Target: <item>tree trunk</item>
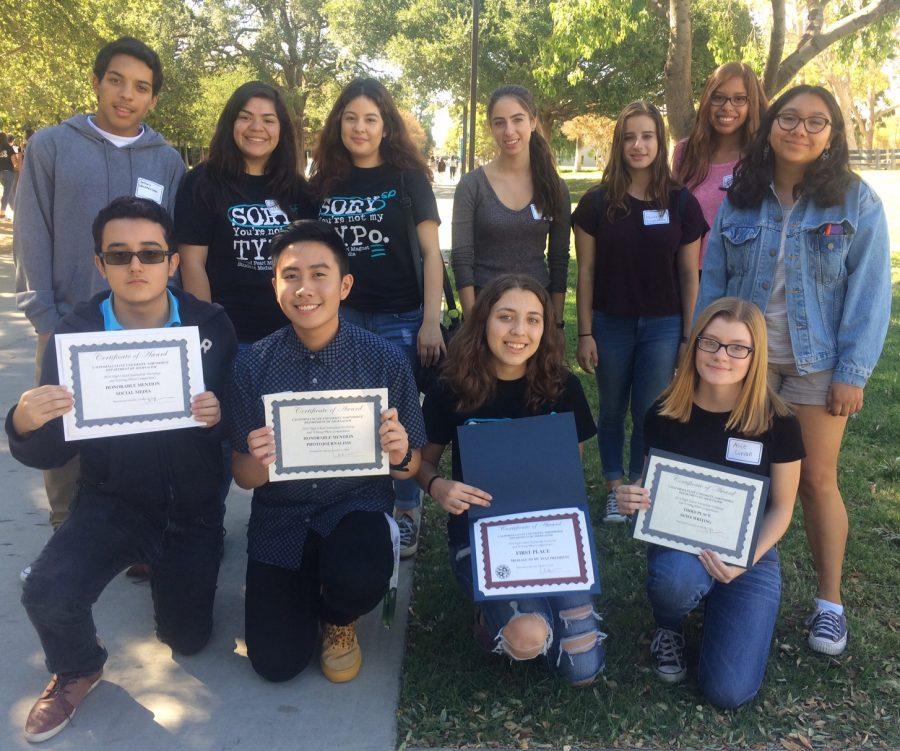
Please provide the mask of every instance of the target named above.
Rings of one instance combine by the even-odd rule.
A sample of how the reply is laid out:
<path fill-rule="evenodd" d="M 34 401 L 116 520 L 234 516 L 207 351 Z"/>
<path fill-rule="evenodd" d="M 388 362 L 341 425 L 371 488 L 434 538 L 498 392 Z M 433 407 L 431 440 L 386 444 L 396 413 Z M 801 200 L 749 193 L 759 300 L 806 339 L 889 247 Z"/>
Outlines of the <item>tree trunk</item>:
<path fill-rule="evenodd" d="M 691 77 L 692 34 L 690 16 L 691 5 L 690 0 L 669 0 L 669 26 L 670 30 L 667 60 L 665 67 L 665 98 L 669 125 L 673 137 L 677 140 L 687 137 L 692 129 L 695 115 L 692 99 Z"/>
<path fill-rule="evenodd" d="M 576 137 L 575 144 L 575 151 L 573 167 L 573 171 L 577 172 L 581 171 L 584 156 L 582 146 L 582 139 L 580 135 Z"/>
<path fill-rule="evenodd" d="M 770 98 L 774 95 L 777 76 L 785 44 L 786 33 L 785 0 L 771 0 L 772 10 L 772 26 L 768 54 L 763 79 L 763 85 L 766 95 Z"/>
<path fill-rule="evenodd" d="M 835 94 L 845 119 L 846 125 L 845 130 L 849 150 L 857 150 L 859 146 L 859 137 L 862 125 L 857 116 L 850 89 L 849 83 L 843 75 L 828 76 L 828 81 Z"/>

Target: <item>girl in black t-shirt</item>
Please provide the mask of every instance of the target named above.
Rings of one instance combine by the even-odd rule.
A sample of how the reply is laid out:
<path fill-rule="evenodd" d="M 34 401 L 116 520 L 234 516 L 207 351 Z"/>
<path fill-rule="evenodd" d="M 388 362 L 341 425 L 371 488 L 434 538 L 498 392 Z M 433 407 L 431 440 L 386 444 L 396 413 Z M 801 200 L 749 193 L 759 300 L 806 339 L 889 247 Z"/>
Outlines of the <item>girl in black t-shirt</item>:
<path fill-rule="evenodd" d="M 800 474 L 800 462 L 804 454 L 799 422 L 767 383 L 767 337 L 764 317 L 756 305 L 730 296 L 714 302 L 700 314 L 691 334 L 690 347 L 683 350 L 675 379 L 646 414 L 645 441 L 647 447 L 771 478 L 752 566 L 746 569 L 725 563 L 713 549 L 697 554 L 652 545 L 649 549 L 647 590 L 657 627 L 651 645 L 652 669 L 661 680 L 674 684 L 686 676 L 682 619 L 704 600 L 705 608 L 698 676 L 701 691 L 716 706 L 732 709 L 753 699 L 762 684 L 780 601 L 781 583 L 779 560 L 775 546 L 790 525 Z M 619 512 L 627 515 L 650 508 L 648 489 L 636 485 L 620 485 L 615 492 Z"/>
<path fill-rule="evenodd" d="M 502 275 L 483 288 L 453 341 L 441 377 L 426 395 L 423 407 L 428 442 L 422 450 L 422 465 L 416 479 L 447 513 L 451 568 L 466 596 L 474 597 L 467 516 L 470 505 L 490 506 L 490 494 L 463 482 L 456 442 L 459 425 L 573 411 L 579 440 L 582 444 L 596 433 L 592 416 L 579 382 L 562 364 L 564 345 L 548 293 L 529 275 Z M 476 631 L 485 647 L 516 660 L 530 660 L 543 656 L 549 668 L 571 684 L 588 685 L 603 667 L 605 659 L 597 616 L 589 593 L 575 593 L 550 597 L 522 597 L 511 600 L 492 600 L 478 604 Z M 437 469 L 446 444 L 452 444 L 452 478 L 444 478 Z"/>
<path fill-rule="evenodd" d="M 175 209 L 176 233 L 180 248 L 183 288 L 199 298 L 221 304 L 233 322 L 240 344 L 247 345 L 288 324 L 271 290 L 272 268 L 268 251 L 269 241 L 293 220 L 315 216 L 305 179 L 298 173 L 293 125 L 280 94 L 271 86 L 254 80 L 238 87 L 223 108 L 211 142 L 208 159 L 186 174 L 179 188 Z"/>
<path fill-rule="evenodd" d="M 660 111 L 651 103 L 639 101 L 626 106 L 616 122 L 610 156 L 601 183 L 583 196 L 573 214 L 578 274 L 576 293 L 579 335 L 576 358 L 583 369 L 596 375 L 600 399 L 598 438 L 601 461 L 608 491 L 605 522 L 625 521 L 615 508 L 615 487 L 629 478 L 638 479 L 642 469 L 644 446 L 642 428 L 645 411 L 671 379 L 680 344 L 685 343 L 699 286 L 698 257 L 701 238 L 707 229 L 698 200 L 671 180 L 666 153 L 666 132 Z M 633 427 L 627 476 L 623 470 L 624 420 L 630 399 Z"/>
<path fill-rule="evenodd" d="M 354 284 L 349 296 L 341 307 L 341 318 L 384 337 L 404 350 L 414 370 L 436 364 L 446 349 L 440 327 L 444 269 L 438 239 L 439 213 L 430 183 L 432 175 L 423 156 L 412 142 L 400 112 L 387 89 L 375 79 L 356 79 L 344 88 L 325 121 L 315 150 L 311 185 L 319 202 L 319 219 L 332 225 L 347 247 Z M 395 482 L 396 515 L 401 537 L 401 558 L 416 553 L 420 518 L 420 493 L 412 480 Z M 409 226 L 413 225 L 420 252 L 414 259 Z"/>

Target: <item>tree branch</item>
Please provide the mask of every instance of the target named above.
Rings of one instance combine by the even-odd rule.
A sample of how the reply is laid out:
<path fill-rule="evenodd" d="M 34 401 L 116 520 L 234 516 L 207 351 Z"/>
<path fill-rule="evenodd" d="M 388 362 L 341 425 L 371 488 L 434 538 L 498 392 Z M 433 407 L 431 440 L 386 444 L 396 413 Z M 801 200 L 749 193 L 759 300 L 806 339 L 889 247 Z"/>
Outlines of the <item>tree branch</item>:
<path fill-rule="evenodd" d="M 772 28 L 770 37 L 768 54 L 763 79 L 763 87 L 768 97 L 773 94 L 781 59 L 784 49 L 786 33 L 785 0 L 771 0 L 772 12 Z"/>

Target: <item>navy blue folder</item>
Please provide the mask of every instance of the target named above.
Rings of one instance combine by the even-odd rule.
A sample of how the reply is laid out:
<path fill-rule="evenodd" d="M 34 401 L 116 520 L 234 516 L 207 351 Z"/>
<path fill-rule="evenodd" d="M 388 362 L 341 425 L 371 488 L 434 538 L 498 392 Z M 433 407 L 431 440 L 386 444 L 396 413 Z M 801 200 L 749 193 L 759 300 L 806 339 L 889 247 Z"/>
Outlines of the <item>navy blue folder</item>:
<path fill-rule="evenodd" d="M 494 420 L 469 424 L 457 428 L 457 439 L 464 482 L 491 493 L 491 507 L 472 506 L 468 509 L 470 542 L 473 546 L 473 567 L 475 562 L 473 533 L 475 520 L 508 514 L 568 507 L 580 507 L 589 522 L 587 532 L 593 555 L 595 584 L 589 591 L 600 592 L 596 550 L 587 502 L 582 465 L 573 413 L 563 413 L 509 420 Z M 475 596 L 477 600 L 492 598 L 477 589 L 478 576 L 475 571 Z"/>

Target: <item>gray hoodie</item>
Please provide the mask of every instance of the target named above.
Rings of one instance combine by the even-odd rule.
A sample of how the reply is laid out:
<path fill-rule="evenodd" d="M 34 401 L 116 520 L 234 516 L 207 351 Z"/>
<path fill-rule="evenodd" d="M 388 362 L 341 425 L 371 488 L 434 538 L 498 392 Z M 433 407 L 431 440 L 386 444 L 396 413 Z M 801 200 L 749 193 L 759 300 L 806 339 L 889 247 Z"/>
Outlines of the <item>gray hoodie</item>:
<path fill-rule="evenodd" d="M 142 136 L 131 144 L 118 149 L 91 126 L 86 115 L 77 115 L 56 126 L 39 131 L 30 139 L 19 181 L 14 220 L 13 254 L 16 270 L 16 303 L 39 333 L 47 333 L 80 302 L 108 287 L 95 268 L 91 225 L 98 212 L 116 197 L 137 194 L 155 198 L 172 213 L 178 186 L 186 167 L 178 153 L 157 133 L 144 124 Z"/>

